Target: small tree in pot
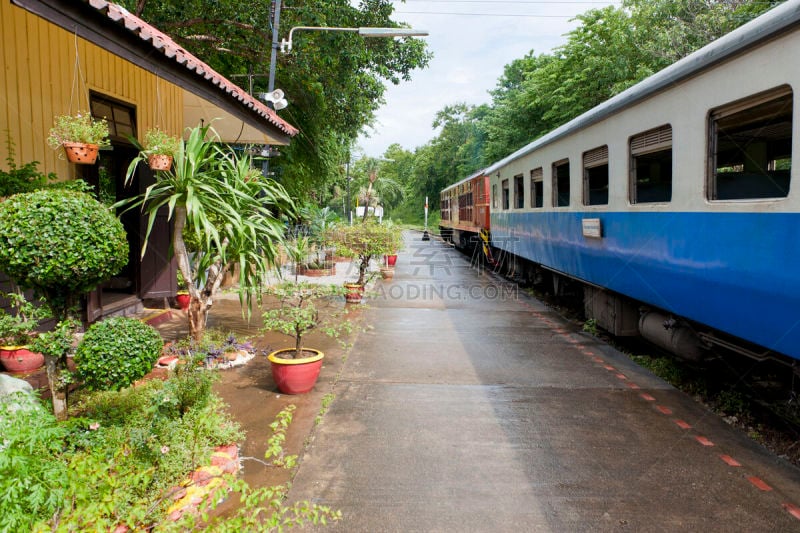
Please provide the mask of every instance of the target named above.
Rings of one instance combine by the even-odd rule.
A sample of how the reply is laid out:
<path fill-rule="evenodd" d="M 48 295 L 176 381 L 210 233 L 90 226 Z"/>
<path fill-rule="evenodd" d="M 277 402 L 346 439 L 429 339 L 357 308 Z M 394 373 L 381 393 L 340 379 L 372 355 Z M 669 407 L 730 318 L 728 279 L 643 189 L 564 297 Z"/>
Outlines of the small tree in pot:
<path fill-rule="evenodd" d="M 36 332 L 42 321 L 52 316 L 47 306 L 37 305 L 27 300 L 21 290 L 5 295 L 11 304 L 11 312 L 0 308 L 0 361 L 7 370 L 13 372 L 24 372 L 34 370 L 44 365 L 44 358 L 41 353 L 29 350 L 30 346 L 36 336 Z"/>
<path fill-rule="evenodd" d="M 121 222 L 102 204 L 87 194 L 68 190 L 42 190 L 34 192 L 14 195 L 0 203 L 0 269 L 24 289 L 32 288 L 36 294 L 41 295 L 54 318 L 61 323 L 66 323 L 75 318 L 81 296 L 120 271 L 128 259 L 128 247 L 126 235 Z M 66 351 L 58 355 L 45 353 L 49 386 L 52 392 L 54 411 L 57 417 L 66 417 L 67 389 L 61 376 L 66 367 Z"/>
<path fill-rule="evenodd" d="M 317 304 L 323 300 L 328 300 L 332 305 L 331 297 L 344 294 L 344 288 L 336 285 L 325 285 L 287 281 L 267 289 L 266 293 L 276 298 L 278 306 L 263 313 L 263 331 L 277 331 L 295 339 L 295 344 L 293 348 L 278 350 L 269 354 L 275 381 L 281 391 L 288 394 L 304 393 L 312 388 L 318 375 L 324 355 L 321 351 L 304 347 L 303 336 L 312 331 L 317 330 L 333 338 L 352 330 L 352 324 L 347 320 L 342 318 L 342 312 L 331 308 L 321 311 Z"/>
<path fill-rule="evenodd" d="M 368 281 L 367 272 L 371 260 L 376 257 L 381 257 L 385 254 L 394 252 L 396 245 L 396 231 L 371 219 L 352 225 L 341 225 L 329 230 L 327 237 L 329 242 L 335 244 L 338 252 L 345 256 L 358 258 L 359 274 L 355 283 L 363 287 Z"/>

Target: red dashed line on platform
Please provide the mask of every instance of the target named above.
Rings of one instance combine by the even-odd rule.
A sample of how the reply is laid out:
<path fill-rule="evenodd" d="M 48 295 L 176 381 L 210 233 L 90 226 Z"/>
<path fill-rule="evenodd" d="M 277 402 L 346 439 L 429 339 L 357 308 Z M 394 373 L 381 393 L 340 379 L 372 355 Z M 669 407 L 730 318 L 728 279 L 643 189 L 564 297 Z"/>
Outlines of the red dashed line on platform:
<path fill-rule="evenodd" d="M 665 415 L 670 415 L 673 413 L 672 410 L 665 406 L 658 405 L 656 407 L 658 411 Z"/>
<path fill-rule="evenodd" d="M 759 478 L 755 476 L 751 476 L 747 478 L 756 488 L 762 491 L 773 491 L 772 487 Z"/>
<path fill-rule="evenodd" d="M 680 428 L 685 429 L 691 429 L 692 427 L 690 424 L 682 420 L 678 419 L 674 420 L 674 421 Z"/>
<path fill-rule="evenodd" d="M 621 373 L 617 373 L 619 374 L 616 374 L 616 377 L 621 380 L 626 380 L 627 378 L 628 377 Z"/>
<path fill-rule="evenodd" d="M 604 363 L 604 360 L 601 358 L 597 357 L 593 357 L 592 361 L 599 363 Z"/>
<path fill-rule="evenodd" d="M 639 385 L 635 384 L 637 383 L 630 382 L 626 382 L 626 385 L 630 388 L 634 390 L 636 390 L 640 389 Z"/>
<path fill-rule="evenodd" d="M 655 401 L 655 399 L 652 395 L 645 393 L 643 393 L 639 396 L 643 399 L 647 401 Z"/>
<path fill-rule="evenodd" d="M 705 437 L 703 436 L 695 436 L 695 438 L 698 442 L 704 446 L 708 446 L 709 447 L 714 446 L 714 443 Z"/>
<path fill-rule="evenodd" d="M 742 465 L 737 461 L 730 456 L 728 455 L 720 455 L 720 459 L 721 459 L 727 464 L 732 467 L 741 467 Z"/>
<path fill-rule="evenodd" d="M 782 507 L 794 517 L 798 519 L 800 519 L 800 508 L 790 503 L 782 503 Z"/>
<path fill-rule="evenodd" d="M 603 367 L 607 370 L 612 371 L 616 371 L 616 370 L 613 366 L 607 365 L 603 365 Z"/>
<path fill-rule="evenodd" d="M 590 357 L 595 355 L 594 352 L 586 350 L 584 350 L 583 353 L 585 355 L 590 356 Z"/>

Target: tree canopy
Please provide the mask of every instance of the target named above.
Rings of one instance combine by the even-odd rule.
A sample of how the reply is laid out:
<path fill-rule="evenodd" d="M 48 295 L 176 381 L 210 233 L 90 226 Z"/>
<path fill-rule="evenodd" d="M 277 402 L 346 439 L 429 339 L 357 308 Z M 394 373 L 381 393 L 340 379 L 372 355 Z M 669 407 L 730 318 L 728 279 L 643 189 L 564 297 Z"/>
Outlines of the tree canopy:
<path fill-rule="evenodd" d="M 462 103 L 449 104 L 436 114 L 432 125 L 440 130 L 437 136 L 414 152 L 410 171 L 406 173 L 406 201 L 419 206 L 426 195 L 430 198 L 431 212 L 436 213 L 441 189 L 498 160 L 617 94 L 782 2 L 755 0 L 623 0 L 622 5 L 592 9 L 576 17 L 579 26 L 567 34 L 565 43 L 548 53 L 537 54 L 533 51 L 507 64 L 494 89 L 490 91 L 491 103 L 473 107 Z M 423 210 L 406 205 L 399 210 L 418 218 Z"/>
<path fill-rule="evenodd" d="M 291 194 L 302 198 L 314 190 L 317 202 L 329 200 L 330 187 L 322 188 L 321 184 L 341 177 L 340 167 L 347 159 L 348 151 L 362 129 L 373 122 L 375 112 L 382 104 L 387 81 L 394 84 L 410 80 L 412 71 L 426 66 L 430 57 L 422 40 L 410 38 L 366 39 L 350 32 L 296 32 L 292 53 L 277 53 L 276 86 L 284 91 L 290 105 L 279 114 L 301 130 L 290 146 L 281 149 L 282 155 L 271 163 L 270 169 Z M 241 0 L 121 0 L 122 4 L 132 12 L 169 34 L 180 44 L 226 76 L 248 89 L 249 81 L 240 77 L 252 74 L 253 93 L 267 90 L 272 34 L 272 2 L 249 2 Z M 390 0 L 362 0 L 356 7 L 346 0 L 293 1 L 281 9 L 279 36 L 285 38 L 294 26 L 349 27 L 398 27 L 402 24 L 392 19 L 393 7 Z"/>

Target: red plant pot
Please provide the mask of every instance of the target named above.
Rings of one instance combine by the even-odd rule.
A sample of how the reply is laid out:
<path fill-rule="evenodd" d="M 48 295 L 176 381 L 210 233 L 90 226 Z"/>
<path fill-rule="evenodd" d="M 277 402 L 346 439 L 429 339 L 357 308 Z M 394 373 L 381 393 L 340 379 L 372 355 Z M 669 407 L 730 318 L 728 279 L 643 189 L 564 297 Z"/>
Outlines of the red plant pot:
<path fill-rule="evenodd" d="M 279 354 L 294 351 L 294 348 L 276 350 L 268 355 L 274 380 L 279 390 L 285 394 L 300 394 L 308 392 L 314 387 L 320 372 L 324 355 L 321 351 L 305 348 L 303 352 L 311 352 L 316 355 L 299 359 L 282 359 Z"/>
<path fill-rule="evenodd" d="M 30 351 L 24 346 L 4 346 L 0 348 L 0 362 L 7 371 L 17 373 L 30 372 L 44 366 L 44 356 L 40 353 Z"/>
<path fill-rule="evenodd" d="M 390 255 L 384 255 L 384 265 L 387 266 L 394 267 L 396 264 L 397 259 L 397 255 L 396 254 L 392 254 Z"/>
<path fill-rule="evenodd" d="M 182 311 L 188 311 L 190 304 L 191 298 L 188 293 L 178 293 L 176 296 L 176 301 Z"/>
<path fill-rule="evenodd" d="M 65 142 L 62 144 L 68 161 L 77 164 L 87 164 L 92 165 L 96 162 L 99 152 L 99 146 L 94 144 L 71 142 Z"/>
<path fill-rule="evenodd" d="M 364 289 L 362 285 L 355 283 L 345 283 L 344 286 L 346 290 L 345 297 L 347 303 L 361 303 L 363 297 Z"/>

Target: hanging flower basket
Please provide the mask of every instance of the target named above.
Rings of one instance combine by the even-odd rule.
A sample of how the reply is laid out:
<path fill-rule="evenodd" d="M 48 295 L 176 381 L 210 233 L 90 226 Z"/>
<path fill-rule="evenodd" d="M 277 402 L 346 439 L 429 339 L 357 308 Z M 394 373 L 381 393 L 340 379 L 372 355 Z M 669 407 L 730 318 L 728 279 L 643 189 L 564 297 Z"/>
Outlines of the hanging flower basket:
<path fill-rule="evenodd" d="M 173 161 L 173 156 L 164 154 L 154 154 L 156 153 L 148 155 L 148 161 L 149 167 L 153 170 L 163 171 L 167 171 L 171 168 Z"/>
<path fill-rule="evenodd" d="M 87 110 L 73 115 L 62 115 L 55 118 L 54 126 L 50 130 L 47 140 L 48 144 L 54 149 L 63 148 L 69 162 L 77 164 L 94 164 L 97 159 L 99 148 L 110 146 L 108 125 L 106 119 L 94 119 Z"/>
<path fill-rule="evenodd" d="M 94 165 L 97 159 L 99 151 L 99 146 L 96 144 L 91 144 L 75 142 L 64 142 L 62 144 L 68 161 L 75 164 L 81 164 Z"/>

